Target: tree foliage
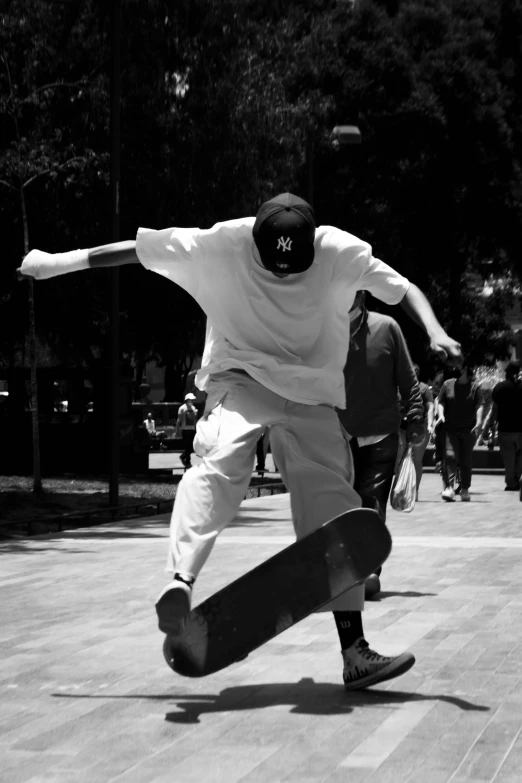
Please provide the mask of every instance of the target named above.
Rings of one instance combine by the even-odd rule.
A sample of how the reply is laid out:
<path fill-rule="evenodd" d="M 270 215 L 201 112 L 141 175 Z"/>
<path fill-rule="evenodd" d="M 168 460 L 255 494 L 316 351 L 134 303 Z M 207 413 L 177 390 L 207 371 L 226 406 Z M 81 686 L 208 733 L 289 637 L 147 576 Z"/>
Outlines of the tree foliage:
<path fill-rule="evenodd" d="M 522 138 L 522 0 L 461 0 L 402 0 L 398 3 L 358 0 L 355 5 L 339 0 L 146 0 L 123 0 L 122 61 L 122 238 L 133 237 L 139 226 L 200 225 L 255 212 L 259 203 L 277 192 L 289 189 L 306 197 L 306 140 L 313 139 L 315 183 L 314 198 L 320 222 L 338 225 L 373 242 L 374 252 L 430 292 L 446 327 L 457 317 L 461 338 L 470 343 L 479 339 L 473 330 L 484 302 L 462 295 L 465 272 L 493 261 L 499 270 L 520 266 L 517 240 L 520 228 L 520 154 Z M 5 2 L 0 37 L 13 86 L 10 92 L 5 64 L 1 72 L 1 122 L 0 179 L 9 183 L 41 173 L 26 190 L 31 245 L 50 251 L 98 245 L 110 240 L 109 189 L 110 5 L 99 0 L 62 4 L 34 0 Z M 174 397 L 181 392 L 187 354 L 201 343 L 202 317 L 198 307 L 181 289 L 136 267 L 121 273 L 122 348 L 141 362 L 153 355 L 168 365 Z M 57 278 L 38 289 L 37 314 L 40 337 L 51 361 L 88 363 L 103 350 L 108 321 L 107 275 L 98 272 Z M 24 287 L 13 283 L 13 273 L 23 253 L 22 214 L 10 188 L 0 186 L 0 217 L 10 229 L 0 273 L 3 319 L 11 325 L 10 339 L 0 338 L 0 353 L 7 364 L 20 360 L 24 342 Z M 329 133 L 335 124 L 358 124 L 364 137 L 361 147 L 334 150 Z M 487 354 L 501 350 L 493 334 L 501 330 L 501 312 L 498 330 L 486 326 L 479 343 Z M 12 121 L 15 114 L 21 130 L 18 141 Z"/>

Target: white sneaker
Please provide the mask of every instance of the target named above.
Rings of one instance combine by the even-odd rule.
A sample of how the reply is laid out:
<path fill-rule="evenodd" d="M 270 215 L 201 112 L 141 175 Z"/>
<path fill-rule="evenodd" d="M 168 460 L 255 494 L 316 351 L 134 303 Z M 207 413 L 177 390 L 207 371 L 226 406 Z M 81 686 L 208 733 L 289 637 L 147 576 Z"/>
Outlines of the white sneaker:
<path fill-rule="evenodd" d="M 190 613 L 192 588 L 190 585 L 180 580 L 174 579 L 161 592 L 156 603 L 156 608 L 158 619 L 159 630 L 170 636 L 174 636 L 178 635 L 182 632 L 184 625 L 184 618 Z"/>
<path fill-rule="evenodd" d="M 442 499 L 447 502 L 453 502 L 455 499 L 455 492 L 453 488 L 449 487 L 442 491 Z"/>
<path fill-rule="evenodd" d="M 470 501 L 470 494 L 468 489 L 463 488 L 461 491 L 460 495 L 461 501 L 468 502 Z"/>
<path fill-rule="evenodd" d="M 368 644 L 362 636 L 349 648 L 342 651 L 344 663 L 343 677 L 346 690 L 358 690 L 393 678 L 403 674 L 411 668 L 416 661 L 412 653 L 406 652 L 394 657 L 383 656 L 370 649 Z"/>

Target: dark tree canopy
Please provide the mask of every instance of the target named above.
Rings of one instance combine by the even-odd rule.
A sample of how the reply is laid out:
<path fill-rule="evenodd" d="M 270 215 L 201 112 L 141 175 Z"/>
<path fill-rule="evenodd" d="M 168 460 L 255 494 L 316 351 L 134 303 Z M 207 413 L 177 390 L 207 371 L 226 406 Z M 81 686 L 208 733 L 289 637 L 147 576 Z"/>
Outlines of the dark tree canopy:
<path fill-rule="evenodd" d="M 465 293 L 465 271 L 520 269 L 522 98 L 522 0 L 463 0 L 457 4 L 448 0 L 358 0 L 355 5 L 339 0 L 177 0 L 122 0 L 122 238 L 134 237 L 138 226 L 201 225 L 255 212 L 260 201 L 286 189 L 307 196 L 306 141 L 313 138 L 314 200 L 320 222 L 335 224 L 372 242 L 374 252 L 426 290 L 446 327 L 458 318 L 462 339 L 494 357 L 506 350 L 501 304 Z M 7 365 L 22 361 L 26 328 L 25 289 L 12 276 L 24 252 L 24 222 L 18 195 L 21 184 L 35 177 L 25 188 L 29 245 L 50 251 L 93 246 L 110 240 L 109 180 L 110 4 L 97 0 L 63 4 L 34 0 L 4 0 L 0 40 L 0 217 L 6 231 L 0 277 L 0 360 Z M 188 359 L 201 345 L 204 319 L 196 304 L 179 288 L 137 267 L 121 271 L 122 349 L 140 361 L 156 355 L 180 381 L 171 394 L 179 394 Z M 66 276 L 36 286 L 37 323 L 43 361 L 88 364 L 105 349 L 108 320 L 108 278 L 103 272 Z M 334 149 L 330 133 L 336 124 L 358 124 L 364 137 L 362 146 Z M 420 352 L 423 336 L 415 331 L 410 339 Z"/>

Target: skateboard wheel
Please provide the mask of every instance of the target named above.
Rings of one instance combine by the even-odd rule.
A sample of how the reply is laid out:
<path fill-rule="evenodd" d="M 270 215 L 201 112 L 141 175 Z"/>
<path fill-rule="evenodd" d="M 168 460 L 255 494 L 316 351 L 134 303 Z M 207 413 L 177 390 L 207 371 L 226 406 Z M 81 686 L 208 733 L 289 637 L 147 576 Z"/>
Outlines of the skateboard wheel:
<path fill-rule="evenodd" d="M 189 677 L 198 676 L 193 664 L 183 653 L 182 651 L 176 650 L 172 643 L 172 640 L 167 636 L 164 641 L 163 646 L 163 652 L 166 662 L 171 669 L 178 674 Z"/>
<path fill-rule="evenodd" d="M 170 639 L 167 635 L 163 644 L 163 653 L 165 660 L 169 666 L 171 668 L 175 670 L 174 666 L 175 658 L 173 649 L 170 640 Z"/>

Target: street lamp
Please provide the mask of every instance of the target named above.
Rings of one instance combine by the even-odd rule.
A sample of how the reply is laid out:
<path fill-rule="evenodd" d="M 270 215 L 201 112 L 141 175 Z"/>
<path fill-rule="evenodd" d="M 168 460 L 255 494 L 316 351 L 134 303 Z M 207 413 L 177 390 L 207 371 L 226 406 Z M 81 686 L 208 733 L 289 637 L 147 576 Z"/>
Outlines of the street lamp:
<path fill-rule="evenodd" d="M 360 130 L 357 126 L 351 125 L 342 125 L 334 127 L 331 134 L 333 146 L 336 147 L 341 147 L 361 144 L 362 138 Z"/>
<path fill-rule="evenodd" d="M 362 136 L 359 128 L 354 125 L 340 125 L 334 127 L 331 133 L 331 144 L 335 148 L 358 145 L 362 143 Z M 314 192 L 314 159 L 313 136 L 310 131 L 307 136 L 306 147 L 307 190 L 307 200 L 313 208 Z"/>

